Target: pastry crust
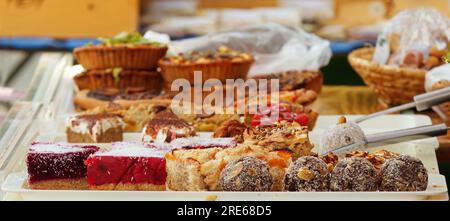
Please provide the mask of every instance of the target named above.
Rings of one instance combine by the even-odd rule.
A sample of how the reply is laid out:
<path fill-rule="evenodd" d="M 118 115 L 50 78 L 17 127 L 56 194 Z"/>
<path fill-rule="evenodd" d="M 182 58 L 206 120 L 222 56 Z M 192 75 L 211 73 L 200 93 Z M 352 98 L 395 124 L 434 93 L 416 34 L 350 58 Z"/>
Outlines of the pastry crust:
<path fill-rule="evenodd" d="M 259 80 L 260 79 L 268 79 L 266 80 L 274 79 L 278 79 L 280 84 L 278 89 L 281 91 L 291 91 L 301 89 L 311 90 L 317 92 L 315 93 L 320 94 L 322 88 L 323 82 L 323 74 L 319 71 L 314 71 L 310 70 L 300 71 L 291 70 L 291 71 L 280 72 L 276 73 L 256 75 L 252 78 Z"/>
<path fill-rule="evenodd" d="M 86 178 L 75 178 L 73 179 L 57 179 L 38 181 L 31 183 L 29 182 L 25 184 L 28 188 L 32 189 L 49 190 L 85 190 L 89 189 L 88 184 Z"/>
<path fill-rule="evenodd" d="M 86 69 L 103 69 L 120 67 L 127 69 L 141 69 L 156 70 L 158 60 L 163 57 L 168 49 L 166 46 L 154 45 L 149 44 L 145 45 L 137 45 L 120 44 L 116 45 L 105 45 L 87 46 L 76 48 L 73 52 L 78 62 Z"/>
<path fill-rule="evenodd" d="M 83 110 L 88 110 L 93 109 L 98 107 L 101 108 L 107 108 L 113 105 L 118 105 L 122 108 L 128 108 L 132 106 L 143 104 L 154 105 L 168 106 L 171 104 L 171 100 L 163 97 L 157 97 L 146 99 L 128 99 L 118 98 L 111 100 L 104 100 L 97 98 L 92 97 L 88 95 L 90 91 L 88 90 L 83 90 L 75 94 L 74 104 Z"/>
<path fill-rule="evenodd" d="M 162 89 L 161 83 L 162 79 L 158 71 L 134 70 L 130 70 L 118 68 L 112 69 L 103 69 L 87 70 L 80 73 L 74 76 L 74 81 L 77 86 L 79 90 L 94 90 L 108 88 L 114 88 L 120 90 L 125 90 L 128 88 L 140 88 L 145 91 L 156 93 L 160 93 Z"/>

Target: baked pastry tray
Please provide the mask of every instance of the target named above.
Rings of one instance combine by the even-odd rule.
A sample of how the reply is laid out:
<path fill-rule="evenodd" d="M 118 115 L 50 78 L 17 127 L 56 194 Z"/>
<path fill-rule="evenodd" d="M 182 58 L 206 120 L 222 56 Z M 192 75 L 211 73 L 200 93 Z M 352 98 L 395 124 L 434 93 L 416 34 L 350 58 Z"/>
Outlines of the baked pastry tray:
<path fill-rule="evenodd" d="M 17 157 L 15 168 L 6 178 L 1 188 L 5 192 L 4 200 L 176 200 L 185 201 L 221 200 L 244 201 L 254 200 L 271 201 L 281 200 L 285 201 L 300 200 L 361 200 L 365 201 L 380 200 L 449 200 L 445 176 L 439 174 L 435 152 L 439 142 L 434 138 L 417 141 L 379 147 L 369 150 L 386 149 L 398 153 L 414 156 L 422 160 L 429 173 L 429 181 L 426 191 L 410 192 L 217 192 L 205 191 L 199 192 L 189 191 L 110 191 L 84 190 L 35 190 L 24 187 L 27 177 L 24 162 L 24 156 Z M 373 133 L 432 124 L 429 117 L 421 115 L 393 115 L 381 117 L 375 120 L 362 123 L 361 126 L 366 133 Z M 56 130 L 48 130 L 44 133 L 39 132 L 35 137 L 34 141 L 60 142 L 66 140 L 63 128 L 63 121 L 52 122 Z M 323 130 L 337 121 L 338 116 L 320 116 L 315 129 L 310 134 L 310 139 L 316 146 Z M 124 133 L 124 141 L 138 141 L 141 133 Z M 99 144 L 98 146 L 107 148 L 110 144 Z M 210 136 L 210 133 L 200 133 L 200 136 Z M 350 116 L 347 118 L 351 119 L 358 116 Z"/>

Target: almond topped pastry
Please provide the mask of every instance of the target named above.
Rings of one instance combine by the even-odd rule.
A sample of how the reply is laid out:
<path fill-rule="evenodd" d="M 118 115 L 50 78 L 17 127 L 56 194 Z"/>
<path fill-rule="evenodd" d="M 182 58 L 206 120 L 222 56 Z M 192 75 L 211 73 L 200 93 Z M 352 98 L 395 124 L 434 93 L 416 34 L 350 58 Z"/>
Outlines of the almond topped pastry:
<path fill-rule="evenodd" d="M 327 168 L 329 172 L 333 172 L 332 171 L 338 162 L 339 159 L 338 156 L 331 152 L 324 156 L 320 156 L 320 159 L 324 161 L 327 165 Z"/>
<path fill-rule="evenodd" d="M 142 140 L 145 142 L 149 142 L 153 141 L 159 143 L 169 142 L 177 138 L 194 136 L 196 134 L 194 128 L 188 124 L 185 120 L 178 118 L 175 114 L 170 111 L 163 111 L 155 115 L 153 119 L 149 121 L 143 130 Z"/>
<path fill-rule="evenodd" d="M 387 150 L 379 150 L 372 153 L 365 151 L 363 151 L 357 150 L 346 154 L 346 157 L 359 157 L 367 159 L 368 161 L 372 163 L 377 170 L 380 170 L 384 162 L 388 159 L 398 156 L 398 154 Z"/>
<path fill-rule="evenodd" d="M 268 149 L 274 150 L 287 149 L 293 152 L 293 156 L 296 157 L 311 155 L 311 150 L 313 147 L 309 140 L 308 132 L 308 128 L 299 124 L 295 122 L 290 123 L 285 121 L 281 121 L 267 126 L 263 125 L 249 128 L 244 132 L 244 144 L 251 144 L 261 146 Z"/>

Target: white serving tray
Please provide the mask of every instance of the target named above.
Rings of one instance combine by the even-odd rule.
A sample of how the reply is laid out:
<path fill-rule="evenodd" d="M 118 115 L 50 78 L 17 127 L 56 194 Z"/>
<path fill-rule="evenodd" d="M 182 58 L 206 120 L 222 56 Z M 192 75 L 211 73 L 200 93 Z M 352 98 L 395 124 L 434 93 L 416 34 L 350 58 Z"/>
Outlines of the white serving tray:
<path fill-rule="evenodd" d="M 438 141 L 434 138 L 417 141 L 385 146 L 372 149 L 387 149 L 395 152 L 414 156 L 422 160 L 429 173 L 429 184 L 426 191 L 417 192 L 296 192 L 183 192 L 163 191 L 159 192 L 151 191 L 96 191 L 88 190 L 84 191 L 76 190 L 34 190 L 23 188 L 23 184 L 26 180 L 26 176 L 24 160 L 24 153 L 16 158 L 13 173 L 9 174 L 2 186 L 2 190 L 6 193 L 4 199 L 9 200 L 205 200 L 211 196 L 217 196 L 217 200 L 333 200 L 448 200 L 447 188 L 444 176 L 440 176 L 434 149 L 438 147 Z M 428 116 L 416 115 L 391 115 L 377 118 L 360 124 L 366 134 L 407 128 L 432 124 Z M 64 132 L 64 122 L 62 118 L 51 122 L 40 122 L 41 128 L 34 137 L 34 141 L 62 142 L 66 140 Z M 310 133 L 310 140 L 317 146 L 320 139 L 320 135 L 325 128 L 336 123 L 339 116 L 320 116 L 314 131 Z M 139 141 L 140 133 L 125 133 L 123 141 Z M 101 147 L 108 147 L 110 144 L 97 144 Z M 210 136 L 210 133 L 201 133 L 200 136 Z M 349 120 L 358 116 L 348 116 Z M 21 147 L 25 150 L 28 147 Z"/>
<path fill-rule="evenodd" d="M 3 191 L 17 194 L 18 199 L 25 200 L 68 200 L 72 201 L 79 200 L 138 200 L 152 201 L 156 200 L 161 201 L 202 201 L 211 199 L 229 201 L 293 201 L 306 200 L 310 201 L 315 200 L 356 200 L 360 201 L 389 200 L 448 200 L 447 189 L 444 176 L 436 174 L 429 174 L 429 181 L 427 191 L 411 192 L 197 192 L 175 191 L 104 191 L 82 190 L 34 190 L 23 188 L 23 185 L 26 180 L 27 174 L 24 172 L 10 174 L 2 186 Z"/>

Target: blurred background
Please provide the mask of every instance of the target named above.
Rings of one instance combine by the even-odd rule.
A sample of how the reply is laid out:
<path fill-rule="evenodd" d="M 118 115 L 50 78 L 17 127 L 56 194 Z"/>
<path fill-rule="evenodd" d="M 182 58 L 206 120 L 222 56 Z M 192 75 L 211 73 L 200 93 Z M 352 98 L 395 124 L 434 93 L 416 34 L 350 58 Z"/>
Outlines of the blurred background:
<path fill-rule="evenodd" d="M 429 7 L 436 9 L 446 16 L 450 16 L 450 0 L 139 0 L 69 0 L 65 1 L 55 0 L 0 0 L 0 123 L 14 100 L 36 100 L 40 92 L 36 90 L 38 84 L 52 79 L 42 77 L 57 70 L 62 58 L 70 54 L 74 48 L 96 40 L 99 36 L 111 36 L 123 31 L 138 31 L 142 33 L 148 30 L 169 34 L 172 40 L 184 39 L 244 26 L 271 22 L 293 27 L 300 27 L 330 41 L 333 56 L 328 66 L 322 69 L 326 86 L 317 104 L 321 114 L 363 114 L 372 112 L 380 108 L 377 99 L 354 70 L 350 66 L 347 59 L 348 54 L 354 49 L 375 44 L 378 35 L 386 22 L 400 11 L 410 8 Z M 447 153 L 437 155 L 443 160 L 450 160 L 450 148 L 446 148 Z M 433 113 L 427 113 L 437 122 L 442 120 Z M 346 99 L 335 99 L 339 96 Z"/>
<path fill-rule="evenodd" d="M 400 11 L 407 8 L 431 7 L 448 16 L 450 15 L 450 0 L 444 0 L 140 0 L 111 0 L 107 1 L 93 0 L 72 0 L 68 1 L 48 0 L 0 0 L 0 116 L 8 110 L 10 100 L 25 99 L 32 79 L 42 55 L 50 53 L 56 58 L 100 36 L 111 36 L 121 31 L 141 31 L 151 30 L 169 34 L 172 40 L 187 38 L 248 25 L 272 22 L 295 27 L 299 27 L 331 41 L 333 57 L 329 65 L 322 69 L 326 85 L 363 85 L 362 80 L 347 63 L 347 55 L 351 50 L 369 44 L 374 44 L 384 22 Z"/>

